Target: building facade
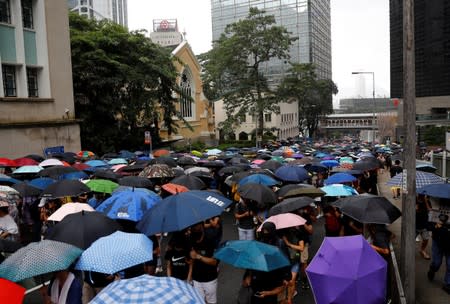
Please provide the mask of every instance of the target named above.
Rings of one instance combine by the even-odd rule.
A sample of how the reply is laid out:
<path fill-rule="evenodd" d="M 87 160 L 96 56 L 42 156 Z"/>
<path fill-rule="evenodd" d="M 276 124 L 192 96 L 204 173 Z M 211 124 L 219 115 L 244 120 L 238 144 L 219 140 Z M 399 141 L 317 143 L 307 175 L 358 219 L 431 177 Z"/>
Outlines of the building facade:
<path fill-rule="evenodd" d="M 398 100 L 395 99 L 393 100 L 389 98 L 346 98 L 339 100 L 339 109 L 335 109 L 334 112 L 338 114 L 353 113 L 378 113 L 389 112 L 398 110 Z"/>
<path fill-rule="evenodd" d="M 416 0 L 414 9 L 415 35 L 415 60 L 416 82 L 416 120 L 418 125 L 450 125 L 450 0 L 436 0 L 432 1 Z M 391 97 L 401 99 L 403 95 L 403 11 L 402 0 L 390 0 L 390 52 L 391 74 Z M 402 109 L 402 103 L 400 103 L 399 120 L 401 125 L 403 120 Z"/>
<path fill-rule="evenodd" d="M 70 11 L 76 12 L 81 15 L 85 16 L 89 18 L 98 20 L 107 19 L 128 28 L 128 13 L 127 0 L 68 0 L 68 4 Z"/>
<path fill-rule="evenodd" d="M 0 138 L 0 155 L 8 157 L 19 157 L 32 153 L 41 154 L 46 147 L 64 146 L 67 151 L 78 151 L 80 147 L 79 123 L 75 120 L 70 45 L 69 26 L 67 5 L 64 1 L 52 0 L 0 0 Z"/>
<path fill-rule="evenodd" d="M 155 43 L 164 47 L 172 47 L 177 46 L 183 42 L 183 35 L 179 32 L 178 28 L 178 24 L 176 19 L 159 19 L 157 20 L 153 20 L 153 30 L 150 34 L 150 39 Z"/>

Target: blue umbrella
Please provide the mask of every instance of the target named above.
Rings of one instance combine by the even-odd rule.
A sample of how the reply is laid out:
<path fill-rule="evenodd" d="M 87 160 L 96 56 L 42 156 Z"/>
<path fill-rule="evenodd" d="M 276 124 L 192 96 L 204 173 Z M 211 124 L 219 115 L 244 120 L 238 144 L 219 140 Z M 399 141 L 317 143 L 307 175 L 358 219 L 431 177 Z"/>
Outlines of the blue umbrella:
<path fill-rule="evenodd" d="M 310 163 L 312 164 L 308 164 L 304 165 L 304 167 L 307 171 L 312 172 L 327 172 L 328 170 L 328 168 L 320 163 Z"/>
<path fill-rule="evenodd" d="M 183 281 L 172 277 L 160 277 L 145 275 L 129 279 L 125 279 L 114 281 L 102 290 L 90 303 L 93 304 L 105 304 L 114 303 L 118 304 L 133 303 L 147 303 L 170 304 L 176 303 L 179 304 L 204 304 L 205 302 L 194 287 Z"/>
<path fill-rule="evenodd" d="M 444 179 L 439 176 L 435 174 L 421 171 L 416 171 L 416 188 L 418 189 L 425 186 L 429 184 L 444 184 Z M 394 186 L 401 187 L 406 184 L 406 180 L 407 176 L 402 173 L 399 173 L 390 179 L 386 184 L 389 185 Z"/>
<path fill-rule="evenodd" d="M 350 174 L 346 173 L 337 173 L 332 175 L 327 179 L 324 182 L 325 185 L 338 184 L 346 183 L 356 181 L 357 179 L 357 178 Z"/>
<path fill-rule="evenodd" d="M 50 185 L 56 182 L 57 181 L 53 179 L 48 177 L 40 177 L 42 178 L 37 178 L 30 181 L 29 183 L 30 185 L 42 190 L 43 190 L 49 186 Z"/>
<path fill-rule="evenodd" d="M 319 158 L 323 158 L 328 156 L 330 155 L 322 152 L 317 152 L 319 153 L 314 154 L 314 157 Z"/>
<path fill-rule="evenodd" d="M 336 160 L 325 160 L 320 162 L 321 164 L 327 167 L 334 167 L 339 166 L 339 162 Z"/>
<path fill-rule="evenodd" d="M 99 205 L 95 210 L 98 211 L 113 219 L 121 219 L 133 221 L 139 221 L 146 211 L 150 209 L 158 203 L 161 199 L 156 193 L 152 192 L 152 194 L 146 193 L 142 191 L 121 191 L 115 193 Z"/>
<path fill-rule="evenodd" d="M 14 184 L 21 183 L 21 181 L 17 179 L 10 177 L 0 177 L 0 185 L 12 185 Z"/>
<path fill-rule="evenodd" d="M 232 202 L 230 200 L 215 192 L 200 190 L 194 190 L 169 196 L 145 213 L 141 220 L 137 225 L 138 230 L 148 235 L 153 235 L 157 233 L 166 232 L 179 231 L 183 229 L 205 220 L 221 214 Z"/>
<path fill-rule="evenodd" d="M 320 188 L 320 189 L 326 193 L 325 196 L 337 196 L 335 197 L 342 196 L 347 196 L 358 195 L 358 192 L 353 188 L 345 185 L 339 184 L 332 184 L 334 185 L 330 185 Z"/>
<path fill-rule="evenodd" d="M 125 150 L 121 150 L 119 153 L 119 157 L 122 158 L 129 159 L 133 159 L 137 156 L 135 154 L 129 151 Z"/>
<path fill-rule="evenodd" d="M 51 240 L 41 240 L 43 241 L 31 243 L 15 252 L 0 264 L 0 277 L 14 282 L 18 282 L 28 278 L 43 274 L 66 269 L 72 264 L 75 259 L 79 257 L 83 250 L 81 249 L 69 244 Z"/>
<path fill-rule="evenodd" d="M 85 163 L 85 164 L 91 167 L 105 167 L 109 165 L 105 162 L 101 160 L 91 160 L 86 162 Z"/>
<path fill-rule="evenodd" d="M 12 172 L 14 174 L 28 174 L 37 173 L 43 170 L 43 167 L 36 165 L 24 165 L 26 166 L 21 166 L 21 167 L 17 169 Z"/>
<path fill-rule="evenodd" d="M 59 177 L 60 180 L 75 180 L 86 179 L 90 176 L 85 173 L 86 172 L 80 171 L 76 171 L 78 172 L 74 172 L 63 174 L 60 176 Z"/>
<path fill-rule="evenodd" d="M 271 177 L 265 174 L 254 174 L 246 177 L 245 177 L 239 181 L 239 185 L 241 186 L 249 183 L 253 183 L 260 184 L 268 186 L 272 186 L 277 184 L 280 183 Z"/>
<path fill-rule="evenodd" d="M 108 274 L 112 274 L 133 266 L 152 260 L 153 256 L 153 245 L 151 240 L 143 234 L 139 233 L 127 233 L 118 231 L 114 233 L 100 238 L 93 243 L 82 254 L 75 268 L 79 270 L 98 272 Z"/>
<path fill-rule="evenodd" d="M 429 196 L 441 198 L 448 199 L 450 198 L 450 184 L 446 183 L 448 184 L 429 184 L 422 187 L 417 190 L 418 194 L 423 194 Z"/>
<path fill-rule="evenodd" d="M 110 165 L 127 164 L 128 164 L 127 160 L 123 158 L 115 158 L 108 161 L 109 166 Z"/>
<path fill-rule="evenodd" d="M 267 272 L 276 269 L 290 265 L 290 263 L 286 256 L 282 253 L 278 247 L 266 244 L 258 241 L 250 240 L 236 240 L 234 241 L 228 241 L 220 248 L 215 252 L 214 257 L 219 260 L 232 265 L 238 268 L 258 270 Z"/>
<path fill-rule="evenodd" d="M 309 178 L 309 176 L 308 172 L 305 168 L 297 166 L 292 166 L 286 165 L 279 168 L 275 171 L 275 175 L 280 179 L 286 182 L 293 182 L 298 183 L 303 181 Z"/>

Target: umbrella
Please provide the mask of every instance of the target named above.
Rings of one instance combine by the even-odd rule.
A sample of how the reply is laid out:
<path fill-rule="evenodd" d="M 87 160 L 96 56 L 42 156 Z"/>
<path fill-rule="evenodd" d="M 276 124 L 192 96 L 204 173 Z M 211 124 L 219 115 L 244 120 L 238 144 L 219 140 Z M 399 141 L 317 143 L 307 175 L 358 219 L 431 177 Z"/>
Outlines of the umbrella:
<path fill-rule="evenodd" d="M 244 171 L 245 169 L 241 167 L 237 166 L 226 166 L 228 167 L 224 167 L 219 170 L 218 173 L 221 176 L 230 174 L 232 175 L 236 173 Z"/>
<path fill-rule="evenodd" d="M 1 177 L 0 175 L 0 185 L 11 185 L 9 186 L 22 182 L 19 180 L 8 176 L 4 177 Z"/>
<path fill-rule="evenodd" d="M 89 187 L 91 191 L 101 193 L 106 193 L 110 194 L 119 186 L 118 184 L 108 180 L 100 179 L 91 179 L 85 184 Z"/>
<path fill-rule="evenodd" d="M 268 186 L 273 186 L 279 183 L 278 181 L 267 175 L 263 174 L 253 174 L 248 176 L 241 179 L 238 184 L 241 186 L 250 183 L 260 184 Z"/>
<path fill-rule="evenodd" d="M 310 205 L 315 202 L 312 198 L 308 197 L 293 197 L 284 200 L 281 202 L 275 205 L 269 210 L 268 215 L 270 216 L 292 212 Z"/>
<path fill-rule="evenodd" d="M 83 183 L 77 180 L 60 180 L 50 185 L 43 190 L 41 196 L 47 198 L 60 198 L 68 196 L 71 197 L 76 197 L 84 193 L 91 192 L 90 188 Z"/>
<path fill-rule="evenodd" d="M 79 172 L 72 172 L 63 174 L 59 176 L 59 180 L 76 180 L 87 179 L 90 177 L 86 173 L 82 171 L 77 171 Z"/>
<path fill-rule="evenodd" d="M 319 250 L 309 265 L 306 270 L 307 275 L 312 287 L 316 304 L 326 304 L 330 303 L 343 304 L 353 303 L 354 304 L 372 304 L 385 302 L 387 274 L 387 263 L 367 242 L 362 236 L 335 237 L 326 237 L 322 243 Z"/>
<path fill-rule="evenodd" d="M 145 212 L 157 204 L 161 199 L 156 193 L 152 192 L 148 193 L 140 191 L 121 191 L 116 193 L 101 203 L 96 209 L 98 211 L 113 219 L 120 219 L 134 221 L 139 221 Z"/>
<path fill-rule="evenodd" d="M 117 182 L 120 177 L 121 176 L 109 170 L 98 170 L 93 173 L 93 177 L 100 179 L 104 179 L 114 181 L 112 182 Z"/>
<path fill-rule="evenodd" d="M 37 173 L 44 169 L 43 167 L 36 165 L 24 165 L 26 166 L 21 166 L 21 167 L 17 169 L 12 172 L 14 174 L 32 174 Z"/>
<path fill-rule="evenodd" d="M 273 172 L 274 172 L 283 165 L 279 162 L 275 160 L 269 160 L 259 166 L 263 169 L 267 169 L 272 171 Z"/>
<path fill-rule="evenodd" d="M 202 162 L 198 162 L 198 164 L 204 167 L 211 168 L 220 168 L 225 166 L 224 162 L 220 161 L 221 160 L 218 160 L 214 161 L 210 161 Z M 248 167 L 248 164 L 238 163 L 232 165 L 245 165 L 245 167 Z"/>
<path fill-rule="evenodd" d="M 324 165 L 320 163 L 315 162 L 313 163 L 305 164 L 304 167 L 307 171 L 312 172 L 327 172 L 329 168 Z"/>
<path fill-rule="evenodd" d="M 398 218 L 401 216 L 400 210 L 384 197 L 367 194 L 363 194 L 365 195 L 351 196 L 340 199 L 332 203 L 335 206 L 339 208 L 345 214 L 362 223 L 385 224 L 391 224 Z"/>
<path fill-rule="evenodd" d="M 42 190 L 31 185 L 27 183 L 24 182 L 12 185 L 12 189 L 13 188 L 19 192 L 22 197 L 29 197 L 38 196 L 41 194 Z"/>
<path fill-rule="evenodd" d="M 196 150 L 192 150 L 191 153 L 193 156 L 199 157 L 203 157 L 203 153 L 200 153 L 202 152 Z"/>
<path fill-rule="evenodd" d="M 184 186 L 171 183 L 168 183 L 163 185 L 160 187 L 166 191 L 171 194 L 175 194 L 183 192 L 186 192 L 190 190 Z"/>
<path fill-rule="evenodd" d="M 264 163 L 266 161 L 262 159 L 256 159 L 251 162 L 251 163 L 255 165 L 260 165 Z"/>
<path fill-rule="evenodd" d="M 416 188 L 418 189 L 423 187 L 429 184 L 442 184 L 444 183 L 444 179 L 437 175 L 432 173 L 424 172 L 420 171 L 416 171 Z M 400 187 L 407 184 L 406 183 L 407 176 L 403 172 L 396 175 L 389 180 L 386 184 L 388 185 Z"/>
<path fill-rule="evenodd" d="M 186 156 L 182 156 L 184 157 L 180 157 L 177 161 L 177 164 L 183 166 L 191 165 L 193 166 L 197 164 L 197 163 L 192 157 Z"/>
<path fill-rule="evenodd" d="M 205 153 L 209 156 L 218 155 L 221 153 L 222 153 L 222 151 L 218 149 L 214 148 L 215 149 L 210 149 Z"/>
<path fill-rule="evenodd" d="M 170 155 L 170 151 L 165 149 L 160 149 L 158 150 L 157 150 L 153 152 L 153 156 L 156 157 L 166 156 Z"/>
<path fill-rule="evenodd" d="M 91 167 L 107 167 L 108 165 L 109 164 L 102 160 L 92 160 L 85 162 L 85 164 Z"/>
<path fill-rule="evenodd" d="M 98 212 L 86 212 L 82 211 L 77 213 L 67 215 L 66 217 L 52 228 L 46 237 L 47 239 L 59 241 L 71 244 L 80 248 L 85 249 L 89 247 L 93 242 L 101 237 L 108 235 L 116 231 L 121 229 L 121 226 L 115 221 Z"/>
<path fill-rule="evenodd" d="M 294 197 L 303 196 L 307 196 L 313 198 L 324 196 L 326 193 L 320 189 L 313 187 L 303 187 L 301 188 L 293 189 L 287 192 L 284 196 L 284 198 Z"/>
<path fill-rule="evenodd" d="M 131 187 L 144 188 L 153 188 L 153 183 L 148 179 L 144 177 L 136 176 L 127 176 L 122 178 L 118 181 L 119 185 Z"/>
<path fill-rule="evenodd" d="M 371 157 L 360 161 L 358 161 L 354 163 L 352 168 L 356 170 L 360 170 L 365 171 L 373 170 L 381 167 L 380 162 L 378 159 Z"/>
<path fill-rule="evenodd" d="M 264 207 L 269 204 L 270 205 L 274 205 L 277 201 L 277 197 L 275 193 L 268 187 L 264 185 L 252 183 L 248 183 L 238 188 L 238 193 L 242 198 L 251 200 L 257 202 L 259 207 Z"/>
<path fill-rule="evenodd" d="M 330 168 L 333 167 L 339 166 L 339 161 L 335 160 L 324 160 L 320 162 L 320 163 L 326 167 Z"/>
<path fill-rule="evenodd" d="M 257 230 L 257 231 L 261 231 L 262 228 L 265 222 L 270 222 L 274 223 L 277 230 L 304 225 L 306 222 L 306 220 L 300 216 L 296 214 L 290 213 L 283 213 L 279 214 L 273 215 L 268 218 L 261 224 Z"/>
<path fill-rule="evenodd" d="M 149 164 L 153 165 L 156 164 L 163 164 L 167 165 L 172 168 L 177 167 L 177 163 L 176 162 L 173 158 L 165 156 L 160 157 L 156 158 L 155 158 L 151 160 Z"/>
<path fill-rule="evenodd" d="M 2 239 L 0 239 L 0 252 L 11 253 L 12 253 L 23 247 L 21 243 L 14 241 Z"/>
<path fill-rule="evenodd" d="M 180 193 L 167 197 L 145 213 L 143 217 L 137 226 L 139 230 L 147 235 L 153 235 L 162 232 L 167 232 L 178 231 L 205 220 L 221 214 L 225 208 L 232 204 L 230 200 L 215 192 L 207 191 L 193 190 L 186 192 Z"/>
<path fill-rule="evenodd" d="M 190 174 L 196 172 L 204 172 L 209 174 L 211 173 L 210 169 L 203 167 L 190 167 L 192 168 L 188 168 L 184 170 L 185 175 L 186 174 Z"/>
<path fill-rule="evenodd" d="M 198 177 L 190 175 L 182 175 L 184 176 L 175 177 L 175 178 L 171 180 L 171 183 L 184 186 L 190 190 L 202 190 L 207 188 L 206 184 Z"/>
<path fill-rule="evenodd" d="M 0 278 L 0 303 L 17 304 L 22 304 L 26 289 L 23 287 L 7 280 L 5 279 Z"/>
<path fill-rule="evenodd" d="M 332 175 L 327 179 L 324 182 L 325 185 L 338 184 L 340 184 L 352 182 L 357 180 L 357 178 L 350 174 L 344 173 L 337 173 Z"/>
<path fill-rule="evenodd" d="M 315 187 L 309 184 L 288 184 L 283 186 L 277 191 L 277 192 L 278 197 L 283 197 L 290 191 L 295 189 L 304 188 L 313 188 Z"/>
<path fill-rule="evenodd" d="M 42 178 L 37 178 L 30 181 L 29 184 L 30 185 L 37 188 L 41 190 L 43 190 L 49 186 L 50 185 L 56 182 L 56 180 L 48 177 L 40 177 Z"/>
<path fill-rule="evenodd" d="M 39 166 L 43 167 L 60 166 L 64 166 L 64 164 L 61 160 L 54 158 L 50 158 L 45 160 L 40 163 L 39 162 Z"/>
<path fill-rule="evenodd" d="M 448 199 L 450 198 L 450 184 L 446 183 L 448 184 L 429 184 L 422 187 L 417 190 L 417 193 L 426 195 L 428 196 L 441 198 Z"/>
<path fill-rule="evenodd" d="M 76 155 L 78 158 L 87 159 L 94 157 L 96 155 L 93 152 L 85 150 L 83 150 L 78 152 L 77 151 Z"/>
<path fill-rule="evenodd" d="M 76 172 L 80 171 L 72 167 L 68 167 L 59 165 L 57 166 L 52 166 L 44 169 L 38 172 L 38 176 L 43 177 L 49 177 L 54 179 L 58 179 L 61 175 L 68 173 Z"/>
<path fill-rule="evenodd" d="M 242 157 L 234 157 L 232 158 L 227 162 L 232 165 L 241 164 L 249 164 L 249 161 L 246 159 Z"/>
<path fill-rule="evenodd" d="M 69 244 L 51 240 L 43 240 L 39 242 L 33 242 L 18 250 L 6 259 L 0 265 L 0 277 L 16 282 L 39 275 L 56 271 L 67 269 L 73 262 L 82 253 L 81 249 Z"/>
<path fill-rule="evenodd" d="M 298 183 L 303 181 L 309 178 L 310 177 L 307 170 L 303 168 L 298 166 L 293 166 L 287 165 L 279 168 L 275 171 L 275 175 L 280 179 L 286 182 L 291 182 Z"/>
<path fill-rule="evenodd" d="M 126 159 L 122 158 L 114 158 L 110 160 L 106 163 L 109 165 L 114 165 L 123 164 L 127 165 L 128 163 L 128 161 Z"/>
<path fill-rule="evenodd" d="M 89 304 L 107 304 L 109 303 L 128 304 L 132 298 L 134 303 L 147 303 L 170 304 L 176 303 L 179 304 L 204 304 L 204 301 L 196 289 L 184 281 L 171 277 L 160 277 L 145 275 L 129 279 L 124 279 L 113 282 L 103 289 Z"/>
<path fill-rule="evenodd" d="M 84 163 L 76 163 L 72 165 L 72 167 L 78 170 L 85 170 L 90 168 L 90 166 Z"/>
<path fill-rule="evenodd" d="M 63 220 L 67 215 L 80 212 L 83 211 L 92 212 L 96 210 L 89 205 L 85 203 L 67 203 L 65 204 L 64 204 L 53 213 L 48 219 L 50 221 L 54 221 L 58 222 Z"/>
<path fill-rule="evenodd" d="M 144 169 L 139 175 L 140 177 L 153 178 L 169 178 L 174 177 L 174 173 L 172 169 L 167 165 L 163 164 L 155 164 L 145 168 Z"/>
<path fill-rule="evenodd" d="M 427 172 L 431 173 L 435 173 L 437 170 L 437 168 L 431 164 L 423 163 L 419 163 L 417 164 L 416 165 L 416 170 L 419 171 Z"/>
<path fill-rule="evenodd" d="M 232 241 L 228 241 L 217 250 L 214 254 L 215 258 L 221 261 L 239 268 L 256 270 L 269 272 L 270 271 L 290 265 L 290 262 L 278 247 L 253 240 L 236 240 Z"/>
<path fill-rule="evenodd" d="M 14 160 L 13 160 L 6 158 L 0 158 L 0 167 L 16 167 L 17 165 Z"/>
<path fill-rule="evenodd" d="M 335 197 L 342 196 L 347 196 L 358 195 L 358 192 L 353 188 L 352 187 L 340 184 L 332 184 L 334 185 L 330 185 L 319 188 L 326 193 L 325 196 L 337 196 Z"/>
<path fill-rule="evenodd" d="M 26 166 L 31 166 L 38 165 L 39 163 L 39 162 L 31 158 L 23 157 L 22 158 L 18 158 L 14 160 L 15 164 L 19 167 Z"/>
<path fill-rule="evenodd" d="M 153 259 L 153 243 L 148 237 L 140 233 L 128 233 L 117 231 L 107 236 L 99 238 L 88 248 L 84 251 L 74 269 L 87 271 L 91 271 L 108 274 L 113 274 L 133 266 L 149 261 Z"/>

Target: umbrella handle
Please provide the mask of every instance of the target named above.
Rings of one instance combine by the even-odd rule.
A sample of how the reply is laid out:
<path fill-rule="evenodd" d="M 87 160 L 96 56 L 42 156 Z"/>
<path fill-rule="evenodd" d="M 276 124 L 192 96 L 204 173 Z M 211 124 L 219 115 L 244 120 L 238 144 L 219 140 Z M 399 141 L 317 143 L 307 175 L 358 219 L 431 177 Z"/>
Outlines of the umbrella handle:
<path fill-rule="evenodd" d="M 39 289 L 44 286 L 48 286 L 50 283 L 50 279 L 49 281 L 43 282 L 43 283 L 36 286 L 30 289 L 26 290 L 25 294 L 28 294 L 33 292 Z"/>

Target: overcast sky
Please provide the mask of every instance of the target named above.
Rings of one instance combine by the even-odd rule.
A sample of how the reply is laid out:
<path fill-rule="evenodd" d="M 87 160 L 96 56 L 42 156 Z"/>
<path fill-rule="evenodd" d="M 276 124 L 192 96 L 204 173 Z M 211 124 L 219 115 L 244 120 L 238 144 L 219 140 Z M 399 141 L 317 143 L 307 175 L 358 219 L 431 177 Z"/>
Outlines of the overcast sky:
<path fill-rule="evenodd" d="M 359 97 L 372 97 L 372 75 L 352 75 L 352 71 L 369 71 L 375 73 L 375 81 L 376 95 L 389 97 L 390 76 L 389 71 L 389 0 L 331 0 L 332 43 L 333 81 L 337 84 L 339 91 L 337 98 Z M 196 54 L 200 54 L 210 49 L 212 36 L 211 25 L 211 7 L 210 0 L 128 0 L 128 20 L 129 29 L 145 29 L 152 32 L 152 19 L 178 19 L 179 31 L 185 31 L 187 39 Z"/>

